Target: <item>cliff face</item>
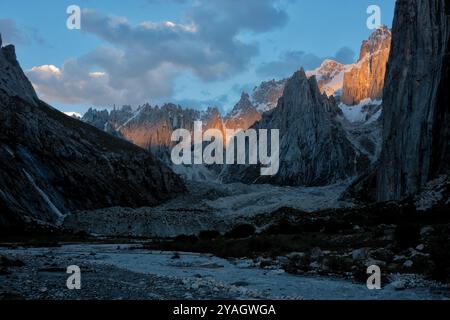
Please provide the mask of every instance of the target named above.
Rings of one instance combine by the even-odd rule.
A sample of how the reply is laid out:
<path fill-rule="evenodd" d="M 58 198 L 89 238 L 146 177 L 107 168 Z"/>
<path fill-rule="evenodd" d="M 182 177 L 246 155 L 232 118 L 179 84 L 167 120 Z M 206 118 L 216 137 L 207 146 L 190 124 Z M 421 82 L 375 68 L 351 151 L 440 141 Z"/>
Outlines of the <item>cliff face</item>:
<path fill-rule="evenodd" d="M 349 140 L 339 121 L 335 120 L 339 110 L 333 97 L 329 98 L 320 92 L 315 76 L 308 79 L 303 70 L 299 70 L 287 81 L 282 98 L 279 99 L 278 107 L 267 113 L 263 114 L 262 120 L 251 128 L 258 129 L 279 129 L 280 135 L 280 166 L 278 174 L 274 176 L 261 176 L 258 166 L 231 166 L 223 176 L 232 181 L 237 179 L 249 183 L 270 183 L 284 185 L 298 185 L 311 186 L 326 185 L 359 173 L 368 163 L 368 159 L 357 151 Z"/>
<path fill-rule="evenodd" d="M 450 100 L 449 92 L 450 84 L 450 40 L 450 2 L 446 0 L 397 0 L 393 29 L 392 50 L 390 55 L 384 92 L 383 143 L 377 182 L 377 192 L 378 200 L 400 199 L 415 193 L 430 180 L 441 174 L 448 173 L 450 165 Z"/>
<path fill-rule="evenodd" d="M 64 214 L 78 210 L 89 210 L 115 206 L 136 207 L 155 205 L 185 190 L 180 178 L 148 152 L 120 139 L 115 138 L 89 125 L 65 115 L 37 99 L 36 95 L 17 62 L 13 57 L 14 48 L 9 46 L 0 50 L 0 66 L 7 69 L 8 73 L 0 72 L 2 79 L 0 83 L 0 201 L 2 210 L 0 212 L 0 228 L 14 228 L 31 219 L 52 223 L 56 223 L 61 220 Z"/>
<path fill-rule="evenodd" d="M 0 33 L 0 98 L 11 97 L 20 97 L 25 101 L 33 105 L 37 104 L 39 100 L 31 84 L 23 72 L 16 58 L 15 50 L 14 46 L 10 45 L 2 47 L 2 39 Z"/>
<path fill-rule="evenodd" d="M 358 62 L 354 65 L 344 74 L 343 85 L 343 91 L 341 101 L 347 105 L 354 105 L 359 103 L 363 100 L 369 98 L 373 100 L 380 100 L 383 96 L 383 91 L 386 67 L 391 45 L 391 31 L 386 27 L 380 27 L 370 36 L 368 40 L 364 41 L 362 45 Z"/>

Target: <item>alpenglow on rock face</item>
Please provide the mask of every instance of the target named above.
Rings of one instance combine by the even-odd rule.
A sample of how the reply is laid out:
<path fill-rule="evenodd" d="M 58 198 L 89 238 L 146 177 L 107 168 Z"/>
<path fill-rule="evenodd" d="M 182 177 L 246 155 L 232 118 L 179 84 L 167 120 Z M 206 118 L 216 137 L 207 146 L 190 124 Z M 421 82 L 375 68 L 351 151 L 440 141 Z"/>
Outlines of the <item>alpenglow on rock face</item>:
<path fill-rule="evenodd" d="M 287 82 L 282 97 L 279 101 L 278 107 L 267 113 L 263 114 L 262 120 L 251 128 L 260 129 L 279 129 L 280 135 L 280 166 L 278 175 L 261 177 L 257 166 L 229 166 L 224 176 L 226 180 L 239 180 L 249 183 L 270 183 L 284 185 L 297 185 L 314 186 L 331 184 L 339 180 L 358 174 L 368 163 L 367 157 L 357 152 L 347 137 L 341 125 L 335 118 L 339 114 L 339 110 L 333 97 L 329 98 L 320 92 L 315 76 L 308 79 L 303 69 L 295 73 Z"/>
<path fill-rule="evenodd" d="M 10 46 L 0 49 L 0 66 L 8 71 L 1 71 L 0 92 L 0 229 L 13 230 L 33 219 L 54 224 L 61 220 L 66 213 L 79 210 L 90 210 L 116 206 L 131 207 L 138 207 L 155 205 L 184 191 L 185 187 L 180 178 L 148 152 L 130 143 L 107 134 L 89 125 L 65 115 L 39 100 L 14 57 L 14 47 Z"/>
<path fill-rule="evenodd" d="M 240 100 L 234 107 L 232 111 L 226 116 L 225 121 L 225 128 L 230 129 L 236 130 L 241 129 L 246 130 L 258 121 L 261 120 L 261 113 L 257 109 L 252 103 L 248 94 L 247 93 L 243 93 Z"/>
<path fill-rule="evenodd" d="M 315 76 L 319 86 L 320 91 L 328 95 L 328 96 L 335 95 L 340 95 L 342 92 L 345 71 L 349 69 L 352 65 L 344 65 L 337 62 L 333 60 L 327 59 L 317 69 L 307 72 L 307 77 Z"/>
<path fill-rule="evenodd" d="M 146 149 L 155 150 L 161 147 L 168 147 L 172 145 L 171 138 L 172 132 L 176 129 L 181 128 L 193 130 L 194 121 L 201 117 L 198 111 L 188 109 L 184 110 L 179 106 L 172 104 L 166 104 L 161 107 L 157 106 L 153 107 L 147 103 L 139 108 L 130 118 L 123 123 L 117 126 L 117 130 L 123 134 L 128 140 L 141 147 Z"/>
<path fill-rule="evenodd" d="M 306 72 L 308 78 L 314 76 L 316 77 L 320 91 L 327 94 L 328 96 L 335 95 L 341 95 L 343 86 L 344 74 L 352 65 L 344 65 L 330 59 L 326 59 L 318 68 Z M 284 88 L 288 79 L 285 79 L 277 81 L 274 80 L 263 82 L 258 86 L 254 88 L 252 95 L 250 100 L 252 103 L 261 114 L 277 107 L 279 98 L 283 95 Z"/>
<path fill-rule="evenodd" d="M 118 135 L 145 149 L 148 149 L 159 153 L 163 148 L 166 153 L 168 148 L 175 144 L 171 140 L 172 131 L 182 128 L 187 130 L 193 133 L 195 121 L 202 121 L 204 126 L 203 130 L 213 129 L 217 129 L 224 133 L 225 131 L 224 122 L 218 108 L 211 107 L 204 111 L 194 110 L 170 103 L 162 106 L 153 106 L 145 104 L 134 111 L 129 106 L 125 106 L 120 109 L 116 109 L 110 112 L 107 110 L 100 111 L 91 109 L 83 116 L 82 120 L 106 132 Z"/>
<path fill-rule="evenodd" d="M 368 40 L 364 41 L 362 45 L 358 62 L 351 67 L 344 75 L 343 86 L 343 91 L 341 101 L 347 105 L 354 105 L 359 103 L 365 99 L 379 100 L 382 98 L 387 61 L 388 61 L 391 44 L 391 32 L 387 27 L 383 26 L 373 32 Z"/>
<path fill-rule="evenodd" d="M 377 186 L 378 200 L 396 200 L 415 193 L 429 181 L 442 174 L 448 174 L 450 166 L 450 5 L 448 0 L 397 0 L 393 29 L 392 50 L 389 61 L 384 93 L 383 146 L 378 173 Z"/>

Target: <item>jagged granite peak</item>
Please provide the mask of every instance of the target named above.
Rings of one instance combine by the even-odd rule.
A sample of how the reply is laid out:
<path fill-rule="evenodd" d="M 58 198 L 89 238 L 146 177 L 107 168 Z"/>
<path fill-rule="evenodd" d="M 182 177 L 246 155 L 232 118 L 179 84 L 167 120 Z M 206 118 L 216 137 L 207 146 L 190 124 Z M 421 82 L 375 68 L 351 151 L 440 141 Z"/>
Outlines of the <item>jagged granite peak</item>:
<path fill-rule="evenodd" d="M 108 124 L 128 140 L 143 148 L 158 151 L 163 148 L 165 154 L 168 147 L 172 146 L 171 135 L 174 130 L 182 128 L 194 132 L 194 121 L 202 121 L 204 126 L 202 130 L 213 129 L 218 129 L 224 132 L 224 122 L 218 107 L 210 107 L 203 111 L 188 108 L 184 108 L 179 105 L 168 103 L 161 106 L 153 106 L 147 103 L 134 110 L 129 106 L 122 107 L 121 109 L 115 109 L 109 112 L 106 110 L 101 111 L 93 110 L 89 110 L 83 117 L 83 121 L 102 129 Z"/>
<path fill-rule="evenodd" d="M 390 29 L 385 25 L 381 25 L 369 36 L 368 40 L 364 40 L 361 47 L 360 53 L 359 60 L 361 60 L 382 50 L 386 50 L 386 49 L 390 50 L 392 38 L 392 33 Z"/>
<path fill-rule="evenodd" d="M 317 69 L 307 72 L 307 77 L 315 76 L 318 82 L 319 88 L 321 92 L 325 93 L 329 96 L 334 95 L 340 95 L 343 87 L 344 73 L 351 67 L 346 65 L 339 63 L 331 59 L 326 59 Z"/>
<path fill-rule="evenodd" d="M 263 82 L 258 86 L 254 88 L 251 99 L 253 104 L 257 109 L 261 113 L 262 113 L 275 109 L 278 103 L 278 99 L 282 96 L 283 92 L 287 79 L 277 81 L 275 79 Z"/>
<path fill-rule="evenodd" d="M 222 119 L 222 117 L 219 109 L 217 108 L 219 107 L 212 106 L 210 107 L 209 107 L 205 110 L 201 112 L 201 120 L 206 122 L 212 120 Z"/>
<path fill-rule="evenodd" d="M 117 124 L 123 122 L 117 121 L 118 115 L 116 110 L 110 111 L 106 109 L 102 110 L 97 110 L 92 108 L 88 108 L 90 109 L 81 117 L 81 121 L 88 123 L 99 129 L 108 133 L 116 137 L 124 139 L 123 135 L 117 130 Z"/>
<path fill-rule="evenodd" d="M 377 200 L 397 200 L 415 193 L 429 181 L 443 174 L 448 175 L 450 167 L 450 15 L 450 3 L 446 0 L 397 0 L 393 28 L 392 49 L 389 60 L 384 93 L 383 136 L 383 146 L 377 178 Z"/>
<path fill-rule="evenodd" d="M 205 131 L 211 129 L 215 129 L 219 130 L 222 134 L 224 138 L 224 142 L 226 141 L 225 132 L 225 125 L 221 114 L 218 108 L 216 107 L 209 107 L 206 111 L 202 112 L 201 121 L 202 119 L 203 125 L 203 131 Z"/>
<path fill-rule="evenodd" d="M 222 117 L 221 113 L 217 107 L 209 107 L 206 111 L 202 112 L 201 120 L 203 124 L 203 132 L 206 132 L 207 130 L 214 129 L 220 131 L 222 135 L 223 139 L 222 141 L 223 145 L 225 145 L 227 140 L 225 122 L 224 124 L 224 119 Z M 207 144 L 209 143 L 203 143 L 205 144 L 203 145 Z"/>
<path fill-rule="evenodd" d="M 0 56 L 0 66 L 6 66 L 10 69 L 5 73 L 1 72 L 0 118 L 0 230 L 11 232 L 19 230 L 31 221 L 37 221 L 56 224 L 62 220 L 65 214 L 79 210 L 90 210 L 111 207 L 139 207 L 156 205 L 185 191 L 185 187 L 180 177 L 176 175 L 166 166 L 146 151 L 130 143 L 112 136 L 92 126 L 64 114 L 36 98 L 31 86 L 16 61 L 12 59 L 10 46 L 6 54 L 3 47 Z"/>
<path fill-rule="evenodd" d="M 0 97 L 5 96 L 16 96 L 34 105 L 38 103 L 39 100 L 33 86 L 25 75 L 16 57 L 15 48 L 13 45 L 8 45 L 2 48 L 1 34 L 0 37 Z"/>
<path fill-rule="evenodd" d="M 342 93 L 344 78 L 344 73 L 353 65 L 343 65 L 331 59 L 325 59 L 321 65 L 317 68 L 306 72 L 307 77 L 316 76 L 320 91 L 327 94 L 328 96 L 335 95 L 340 96 Z M 261 114 L 276 108 L 278 104 L 278 100 L 283 94 L 287 79 L 283 79 L 278 81 L 274 80 L 263 82 L 258 86 L 254 88 L 251 98 L 253 104 Z"/>
<path fill-rule="evenodd" d="M 200 120 L 201 114 L 198 110 L 190 109 L 183 109 L 181 106 L 169 103 L 162 106 L 162 107 L 145 104 L 141 106 L 125 121 L 116 128 L 124 137 L 140 147 L 151 150 L 159 154 L 161 152 L 166 153 L 168 147 L 172 146 L 171 135 L 174 130 L 181 128 L 193 131 L 194 127 L 194 121 Z"/>
<path fill-rule="evenodd" d="M 234 115 L 238 113 L 239 111 L 249 109 L 254 107 L 250 99 L 250 97 L 248 93 L 246 92 L 242 92 L 239 102 L 235 105 L 233 109 L 230 113 L 230 115 Z"/>
<path fill-rule="evenodd" d="M 258 121 L 261 120 L 261 114 L 253 104 L 250 99 L 250 97 L 247 92 L 243 92 L 241 96 L 240 101 L 236 104 L 232 110 L 225 118 L 225 124 L 226 128 L 236 130 L 242 129 L 245 130 L 249 128 Z"/>
<path fill-rule="evenodd" d="M 125 105 L 120 108 L 118 108 L 114 107 L 110 112 L 109 118 L 109 122 L 113 128 L 114 127 L 116 129 L 121 125 L 123 124 L 134 115 L 134 112 L 132 107 L 128 105 Z"/>
<path fill-rule="evenodd" d="M 279 100 L 278 107 L 269 112 L 263 114 L 262 120 L 253 126 L 254 129 L 279 129 L 280 135 L 280 166 L 278 174 L 272 177 L 261 176 L 258 166 L 229 166 L 222 175 L 225 181 L 239 180 L 248 183 L 270 183 L 284 185 L 294 185 L 311 186 L 326 185 L 356 175 L 367 166 L 368 159 L 357 151 L 348 139 L 341 125 L 335 118 L 338 111 L 334 98 L 328 98 L 326 94 L 321 94 L 315 77 L 307 77 L 305 72 L 302 68 L 294 74 L 286 83 L 283 95 Z"/>
<path fill-rule="evenodd" d="M 372 33 L 369 38 L 362 43 L 359 59 L 357 63 L 353 65 L 345 72 L 343 82 L 343 91 L 341 99 L 344 104 L 349 105 L 355 105 L 366 99 L 377 100 L 381 100 L 383 96 L 384 81 L 385 77 L 387 61 L 388 61 L 392 38 L 390 29 L 385 26 L 381 26 Z"/>
<path fill-rule="evenodd" d="M 87 112 L 83 115 L 82 120 L 83 121 L 88 123 L 92 125 L 101 130 L 104 130 L 104 128 L 107 124 L 109 120 L 110 115 L 108 110 L 104 109 L 105 110 L 98 110 L 93 108 L 89 108 Z"/>
<path fill-rule="evenodd" d="M 250 97 L 248 93 L 244 91 L 245 92 L 242 92 L 241 96 L 241 100 L 246 100 L 250 101 Z"/>

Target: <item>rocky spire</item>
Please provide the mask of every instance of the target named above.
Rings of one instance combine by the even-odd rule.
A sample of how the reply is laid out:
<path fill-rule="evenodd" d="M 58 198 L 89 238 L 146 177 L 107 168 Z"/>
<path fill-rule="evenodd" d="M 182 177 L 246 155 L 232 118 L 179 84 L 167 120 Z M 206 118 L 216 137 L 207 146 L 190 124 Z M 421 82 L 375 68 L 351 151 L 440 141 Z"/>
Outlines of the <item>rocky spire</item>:
<path fill-rule="evenodd" d="M 241 177 L 244 182 L 272 183 L 286 185 L 302 185 L 307 186 L 326 185 L 356 174 L 362 169 L 367 160 L 364 156 L 359 155 L 347 138 L 345 132 L 338 121 L 334 119 L 334 112 L 336 108 L 336 102 L 320 92 L 315 76 L 308 79 L 303 68 L 294 74 L 287 82 L 283 94 L 278 103 L 278 107 L 267 113 L 263 113 L 262 120 L 252 127 L 256 129 L 278 129 L 280 134 L 280 168 L 278 174 L 272 177 L 260 177 L 258 168 L 254 166 L 241 167 L 235 166 L 228 168 L 227 176 L 231 181 L 235 177 Z"/>
<path fill-rule="evenodd" d="M 251 101 L 248 93 L 243 92 L 241 96 L 240 101 L 236 104 L 231 112 L 226 116 L 225 121 L 226 128 L 235 130 L 242 129 L 246 130 L 253 125 L 253 124 L 261 119 L 261 115 Z"/>
<path fill-rule="evenodd" d="M 278 100 L 282 95 L 287 79 L 278 81 L 272 80 L 263 82 L 253 90 L 252 97 L 252 101 L 254 105 L 260 113 L 264 113 L 273 109 L 277 106 Z"/>
<path fill-rule="evenodd" d="M 241 97 L 241 101 L 246 101 L 250 102 L 250 97 L 248 93 L 244 91 L 243 93 L 242 91 Z"/>
<path fill-rule="evenodd" d="M 204 130 L 213 129 L 217 129 L 221 131 L 223 133 L 225 132 L 224 127 L 222 116 L 218 108 L 216 107 L 208 107 L 208 108 L 202 115 L 201 119 L 203 122 Z"/>
<path fill-rule="evenodd" d="M 391 46 L 391 32 L 385 25 L 375 30 L 371 35 L 368 40 L 364 41 L 361 47 L 360 53 L 360 57 L 357 63 L 344 74 L 343 87 L 342 102 L 348 105 L 353 105 L 358 103 L 367 98 L 374 100 L 378 100 L 382 98 L 386 68 Z"/>
<path fill-rule="evenodd" d="M 5 95 L 18 97 L 31 104 L 36 105 L 38 98 L 30 82 L 25 75 L 16 59 L 15 48 L 12 44 L 1 48 L 1 37 L 0 39 L 0 96 L 4 93 Z"/>

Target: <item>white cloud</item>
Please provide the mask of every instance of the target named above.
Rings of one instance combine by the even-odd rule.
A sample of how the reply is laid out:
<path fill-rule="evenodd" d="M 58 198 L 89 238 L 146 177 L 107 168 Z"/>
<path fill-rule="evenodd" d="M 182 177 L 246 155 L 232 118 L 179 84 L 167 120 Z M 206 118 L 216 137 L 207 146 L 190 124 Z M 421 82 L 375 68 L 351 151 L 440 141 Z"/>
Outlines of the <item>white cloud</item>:
<path fill-rule="evenodd" d="M 29 71 L 34 73 L 38 76 L 44 78 L 48 78 L 53 76 L 58 77 L 62 76 L 61 75 L 61 73 L 60 69 L 53 65 L 44 65 L 40 66 L 34 67 Z"/>
<path fill-rule="evenodd" d="M 108 75 L 104 72 L 90 72 L 89 75 L 91 78 L 99 78 L 107 76 Z"/>

